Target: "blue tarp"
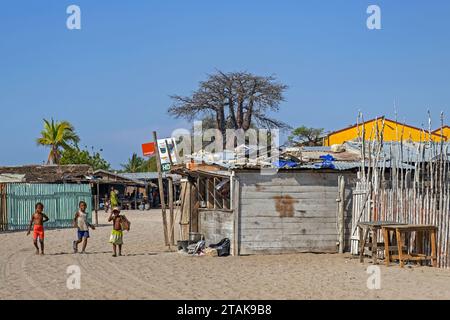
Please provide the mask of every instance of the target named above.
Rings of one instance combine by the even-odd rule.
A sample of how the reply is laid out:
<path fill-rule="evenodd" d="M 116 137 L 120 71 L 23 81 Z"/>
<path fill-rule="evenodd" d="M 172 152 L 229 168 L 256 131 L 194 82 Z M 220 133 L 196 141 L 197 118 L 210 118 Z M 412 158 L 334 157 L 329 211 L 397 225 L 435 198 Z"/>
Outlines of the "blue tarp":
<path fill-rule="evenodd" d="M 279 160 L 275 162 L 274 161 L 273 165 L 278 168 L 294 168 L 298 166 L 298 163 L 293 161 L 285 160 Z"/>
<path fill-rule="evenodd" d="M 320 156 L 320 160 L 321 158 L 323 162 L 319 164 L 316 164 L 316 167 L 319 168 L 335 169 L 335 164 L 334 166 L 333 161 L 335 161 L 335 158 L 332 156 L 328 154 L 324 156 Z"/>

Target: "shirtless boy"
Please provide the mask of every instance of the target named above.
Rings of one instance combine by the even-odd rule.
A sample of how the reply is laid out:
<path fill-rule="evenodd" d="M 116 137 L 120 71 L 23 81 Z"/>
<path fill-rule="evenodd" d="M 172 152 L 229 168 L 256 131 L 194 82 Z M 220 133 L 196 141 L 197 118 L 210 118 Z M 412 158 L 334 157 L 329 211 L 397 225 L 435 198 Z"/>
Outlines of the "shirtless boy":
<path fill-rule="evenodd" d="M 122 217 L 120 214 L 120 209 L 117 207 L 113 207 L 112 212 L 108 220 L 108 222 L 113 221 L 113 229 L 110 237 L 110 241 L 109 241 L 113 246 L 113 257 L 117 256 L 116 248 L 118 245 L 119 249 L 119 256 L 122 256 L 123 232 L 121 222 Z"/>
<path fill-rule="evenodd" d="M 44 255 L 44 228 L 43 224 L 50 219 L 43 213 L 44 205 L 40 202 L 35 205 L 35 213 L 31 217 L 27 235 L 29 235 L 31 231 L 31 228 L 34 224 L 33 233 L 33 243 L 36 249 L 36 254 L 39 254 L 39 249 L 37 241 L 38 237 L 40 242 L 41 250 L 41 255 Z"/>

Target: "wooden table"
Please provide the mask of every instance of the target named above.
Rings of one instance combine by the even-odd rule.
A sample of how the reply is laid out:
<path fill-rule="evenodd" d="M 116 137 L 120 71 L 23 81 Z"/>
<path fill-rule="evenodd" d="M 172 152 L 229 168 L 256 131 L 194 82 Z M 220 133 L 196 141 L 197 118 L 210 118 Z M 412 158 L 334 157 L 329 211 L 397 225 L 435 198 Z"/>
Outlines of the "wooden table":
<path fill-rule="evenodd" d="M 370 221 L 366 222 L 361 222 L 357 224 L 359 231 L 359 248 L 360 262 L 363 263 L 364 261 L 364 253 L 366 245 L 370 233 L 372 241 L 371 244 L 369 243 L 371 250 L 372 259 L 374 264 L 377 264 L 378 258 L 377 260 L 378 242 L 378 231 L 380 231 L 383 226 L 387 225 L 391 226 L 400 225 L 406 225 L 403 223 L 398 223 L 390 221 Z"/>
<path fill-rule="evenodd" d="M 385 248 L 385 258 L 386 266 L 389 266 L 391 260 L 399 259 L 400 267 L 404 267 L 404 261 L 420 261 L 431 260 L 433 267 L 437 267 L 437 254 L 436 241 L 437 227 L 430 225 L 386 225 L 382 226 Z M 402 234 L 412 233 L 410 232 L 416 232 L 416 250 L 423 251 L 421 244 L 424 238 L 424 234 L 427 233 L 430 235 L 431 249 L 431 255 L 429 256 L 422 252 L 412 253 L 404 253 L 402 249 L 403 245 Z M 389 238 L 390 232 L 395 232 L 398 249 L 398 255 L 390 255 L 389 244 Z"/>

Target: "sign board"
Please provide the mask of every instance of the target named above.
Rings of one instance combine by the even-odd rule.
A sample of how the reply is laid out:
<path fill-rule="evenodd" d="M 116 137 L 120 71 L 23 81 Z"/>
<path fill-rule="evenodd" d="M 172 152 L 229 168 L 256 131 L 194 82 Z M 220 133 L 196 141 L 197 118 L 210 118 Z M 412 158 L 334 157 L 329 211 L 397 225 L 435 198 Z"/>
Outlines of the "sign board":
<path fill-rule="evenodd" d="M 150 156 L 148 157 L 155 155 L 155 151 L 156 151 L 155 147 L 155 143 L 153 142 L 148 143 L 142 144 L 142 150 L 143 156 Z"/>
<path fill-rule="evenodd" d="M 171 164 L 178 164 L 175 139 L 173 138 L 167 138 L 165 139 L 158 139 L 158 145 L 162 171 L 169 171 L 171 167 Z"/>
<path fill-rule="evenodd" d="M 169 163 L 164 163 L 166 164 L 162 164 L 161 167 L 161 168 L 163 172 L 167 172 L 171 170 L 171 164 Z"/>

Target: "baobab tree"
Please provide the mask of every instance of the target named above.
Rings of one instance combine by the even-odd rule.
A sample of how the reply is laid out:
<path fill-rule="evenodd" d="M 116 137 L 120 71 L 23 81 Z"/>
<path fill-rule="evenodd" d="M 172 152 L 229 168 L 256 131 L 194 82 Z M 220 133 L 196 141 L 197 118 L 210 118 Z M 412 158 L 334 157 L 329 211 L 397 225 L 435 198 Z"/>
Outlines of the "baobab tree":
<path fill-rule="evenodd" d="M 289 128 L 286 124 L 269 116 L 269 112 L 279 112 L 280 104 L 284 99 L 284 92 L 288 86 L 277 82 L 275 76 L 257 76 L 247 72 L 236 72 L 226 73 L 218 71 L 214 74 L 208 75 L 207 79 L 199 83 L 199 88 L 189 96 L 172 95 L 173 105 L 169 108 L 168 113 L 177 118 L 182 118 L 192 121 L 198 119 L 213 119 L 216 127 L 224 136 L 227 129 L 241 129 L 245 131 L 252 127 L 271 129 L 275 128 L 282 129 Z"/>

